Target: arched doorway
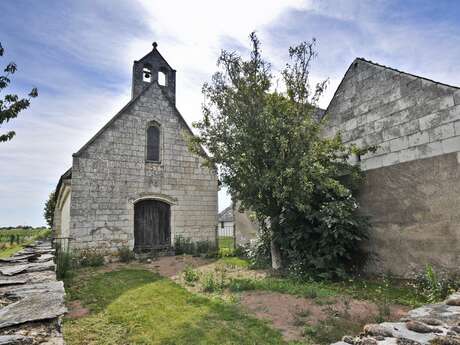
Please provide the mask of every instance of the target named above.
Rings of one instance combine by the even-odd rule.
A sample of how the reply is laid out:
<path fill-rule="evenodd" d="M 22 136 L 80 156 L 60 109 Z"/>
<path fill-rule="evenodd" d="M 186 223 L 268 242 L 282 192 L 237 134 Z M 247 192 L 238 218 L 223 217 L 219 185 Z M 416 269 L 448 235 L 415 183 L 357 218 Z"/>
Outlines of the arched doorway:
<path fill-rule="evenodd" d="M 170 205 L 164 202 L 157 200 L 141 200 L 135 204 L 134 209 L 134 240 L 135 238 L 134 249 L 137 252 L 144 252 L 161 249 L 165 249 L 171 247 L 170 214 Z"/>

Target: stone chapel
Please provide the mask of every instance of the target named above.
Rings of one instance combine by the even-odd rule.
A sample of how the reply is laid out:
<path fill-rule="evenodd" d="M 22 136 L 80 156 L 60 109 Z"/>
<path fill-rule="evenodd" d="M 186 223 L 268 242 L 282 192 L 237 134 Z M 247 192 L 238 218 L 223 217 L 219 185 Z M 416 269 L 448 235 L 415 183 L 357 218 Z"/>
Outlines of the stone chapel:
<path fill-rule="evenodd" d="M 188 151 L 186 135 L 194 135 L 175 105 L 176 93 L 176 72 L 161 55 L 154 42 L 152 51 L 133 64 L 131 100 L 73 156 L 72 167 L 61 176 L 56 191 L 57 200 L 54 218 L 54 230 L 57 237 L 68 239 L 72 249 L 98 248 L 113 251 L 122 246 L 127 246 L 137 252 L 168 250 L 172 247 L 175 237 L 180 236 L 196 241 L 200 240 L 215 241 L 218 209 L 217 202 L 218 181 L 216 171 L 203 166 L 203 159 Z"/>

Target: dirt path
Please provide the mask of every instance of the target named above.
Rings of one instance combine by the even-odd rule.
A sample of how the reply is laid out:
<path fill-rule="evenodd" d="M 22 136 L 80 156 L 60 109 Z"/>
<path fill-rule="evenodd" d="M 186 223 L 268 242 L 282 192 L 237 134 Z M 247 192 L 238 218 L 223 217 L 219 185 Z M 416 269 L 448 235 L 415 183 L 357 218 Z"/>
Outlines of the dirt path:
<path fill-rule="evenodd" d="M 358 300 L 342 296 L 339 298 L 330 298 L 326 300 L 320 300 L 297 297 L 292 295 L 277 293 L 258 291 L 244 292 L 241 297 L 240 303 L 245 309 L 259 318 L 271 321 L 273 326 L 281 331 L 286 340 L 300 340 L 304 339 L 304 332 L 305 326 L 309 326 L 313 327 L 332 318 L 336 321 L 340 318 L 344 318 L 347 322 L 356 324 L 356 328 L 361 328 L 365 323 L 375 322 L 380 312 L 379 308 L 374 302 Z M 404 316 L 410 308 L 398 305 L 390 305 L 388 319 L 392 320 L 396 320 Z"/>

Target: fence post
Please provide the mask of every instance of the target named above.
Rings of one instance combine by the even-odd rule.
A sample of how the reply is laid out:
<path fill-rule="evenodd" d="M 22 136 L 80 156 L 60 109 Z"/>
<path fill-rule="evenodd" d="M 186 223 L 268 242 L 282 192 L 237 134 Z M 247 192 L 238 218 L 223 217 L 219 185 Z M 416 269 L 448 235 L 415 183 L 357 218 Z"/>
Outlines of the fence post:
<path fill-rule="evenodd" d="M 234 249 L 238 248 L 237 247 L 236 236 L 236 226 L 234 222 L 233 227 L 233 235 Z"/>

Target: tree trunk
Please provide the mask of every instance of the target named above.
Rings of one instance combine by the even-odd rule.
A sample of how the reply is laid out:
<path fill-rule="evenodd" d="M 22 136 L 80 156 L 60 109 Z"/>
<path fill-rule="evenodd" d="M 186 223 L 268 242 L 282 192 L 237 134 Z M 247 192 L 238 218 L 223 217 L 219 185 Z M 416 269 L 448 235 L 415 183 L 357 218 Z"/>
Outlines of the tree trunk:
<path fill-rule="evenodd" d="M 276 241 L 275 236 L 275 229 L 277 225 L 274 219 L 272 219 L 271 224 L 271 240 L 270 247 L 271 251 L 272 269 L 276 271 L 280 271 L 282 268 L 282 264 L 281 253 L 279 245 Z"/>

